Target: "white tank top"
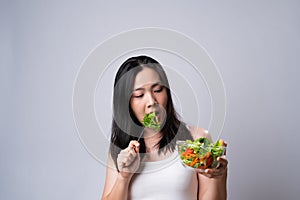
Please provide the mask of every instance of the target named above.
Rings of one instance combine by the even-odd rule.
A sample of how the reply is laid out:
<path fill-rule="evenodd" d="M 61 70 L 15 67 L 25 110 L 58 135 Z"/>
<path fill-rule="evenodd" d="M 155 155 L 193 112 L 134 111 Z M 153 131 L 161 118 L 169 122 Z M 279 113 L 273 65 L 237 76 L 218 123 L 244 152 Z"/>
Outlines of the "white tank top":
<path fill-rule="evenodd" d="M 197 193 L 198 187 L 197 174 L 194 170 L 184 167 L 181 162 L 177 151 L 175 150 L 171 156 L 166 159 L 160 161 L 152 162 L 141 162 L 140 169 L 139 173 L 132 178 L 131 183 L 129 189 L 129 199 L 132 200 L 197 200 Z"/>

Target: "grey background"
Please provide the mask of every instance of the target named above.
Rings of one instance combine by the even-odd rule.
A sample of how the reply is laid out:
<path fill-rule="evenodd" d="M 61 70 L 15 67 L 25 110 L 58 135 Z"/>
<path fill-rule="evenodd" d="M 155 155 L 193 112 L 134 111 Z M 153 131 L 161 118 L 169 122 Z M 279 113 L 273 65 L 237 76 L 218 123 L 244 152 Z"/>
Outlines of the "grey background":
<path fill-rule="evenodd" d="M 187 1 L 119 1 L 104 2 L 100 1 L 9 1 L 2 0 L 0 5 L 1 37 L 0 83 L 1 91 L 0 153 L 1 157 L 0 172 L 0 199 L 79 199 L 99 199 L 102 193 L 106 168 L 91 157 L 82 145 L 76 132 L 72 114 L 72 90 L 76 75 L 83 60 L 94 47 L 111 36 L 130 29 L 151 26 L 174 29 L 191 37 L 204 46 L 218 67 L 223 78 L 226 89 L 228 103 L 226 120 L 222 137 L 229 142 L 228 157 L 230 161 L 228 183 L 229 200 L 273 199 L 297 199 L 299 183 L 298 172 L 300 165 L 298 149 L 299 134 L 299 88 L 297 78 L 299 73 L 300 31 L 299 16 L 300 1 Z"/>

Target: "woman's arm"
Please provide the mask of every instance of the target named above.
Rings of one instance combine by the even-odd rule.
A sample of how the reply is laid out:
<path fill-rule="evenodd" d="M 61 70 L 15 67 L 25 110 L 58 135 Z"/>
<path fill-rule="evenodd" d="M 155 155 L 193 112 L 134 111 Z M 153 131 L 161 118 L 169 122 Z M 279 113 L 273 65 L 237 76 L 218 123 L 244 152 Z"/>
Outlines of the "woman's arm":
<path fill-rule="evenodd" d="M 225 155 L 217 158 L 220 163 L 220 167 L 217 169 L 207 169 L 202 173 L 198 173 L 198 200 L 226 200 L 227 198 L 227 168 L 228 162 Z M 200 138 L 201 137 L 205 137 L 209 139 L 212 143 L 212 139 L 211 136 L 207 131 L 207 130 L 201 128 L 189 127 L 189 129 L 194 139 Z"/>
<path fill-rule="evenodd" d="M 135 141 L 131 141 L 127 149 L 122 150 L 118 156 L 117 162 L 119 170 L 119 173 L 115 166 L 112 158 L 109 156 L 107 169 L 106 170 L 106 177 L 105 184 L 102 196 L 102 200 L 127 200 L 128 196 L 128 191 L 130 182 L 132 177 L 134 173 L 138 169 L 140 161 L 139 152 L 139 143 Z"/>
<path fill-rule="evenodd" d="M 226 200 L 227 198 L 227 161 L 224 155 L 223 157 L 219 157 L 219 162 L 222 163 L 220 168 L 211 170 L 207 170 L 202 174 L 198 173 L 198 185 L 199 189 L 198 198 L 200 200 Z"/>

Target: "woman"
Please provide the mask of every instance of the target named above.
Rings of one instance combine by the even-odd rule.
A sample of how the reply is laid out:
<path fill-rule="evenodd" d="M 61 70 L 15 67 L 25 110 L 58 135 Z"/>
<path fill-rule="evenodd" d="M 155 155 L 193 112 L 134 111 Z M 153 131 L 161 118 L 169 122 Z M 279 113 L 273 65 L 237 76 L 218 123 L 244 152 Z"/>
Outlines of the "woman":
<path fill-rule="evenodd" d="M 179 120 L 176 114 L 173 104 L 171 94 L 167 77 L 161 65 L 155 60 L 146 56 L 131 57 L 121 65 L 116 75 L 114 85 L 113 108 L 113 115 L 111 142 L 110 152 L 104 189 L 102 197 L 103 200 L 115 200 L 170 199 L 174 200 L 179 199 L 185 200 L 194 199 L 200 199 L 219 200 L 226 199 L 227 161 L 226 156 L 218 157 L 218 160 L 221 164 L 218 169 L 208 169 L 203 173 L 200 174 L 193 170 L 188 169 L 181 165 L 178 154 L 176 154 L 175 145 L 177 140 L 195 139 L 201 137 L 206 137 L 211 139 L 209 134 L 202 128 L 189 127 Z M 141 124 L 145 114 L 155 112 L 157 121 L 162 125 L 158 131 L 150 128 L 146 128 Z"/>

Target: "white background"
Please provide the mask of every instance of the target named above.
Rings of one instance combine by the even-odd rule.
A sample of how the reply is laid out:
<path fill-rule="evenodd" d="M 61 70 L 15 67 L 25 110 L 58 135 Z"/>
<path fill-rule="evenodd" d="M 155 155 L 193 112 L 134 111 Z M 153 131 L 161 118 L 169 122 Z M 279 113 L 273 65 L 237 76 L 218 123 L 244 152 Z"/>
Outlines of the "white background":
<path fill-rule="evenodd" d="M 223 78 L 228 100 L 226 120 L 222 137 L 229 142 L 228 156 L 229 162 L 228 199 L 235 200 L 271 199 L 276 200 L 286 199 L 293 200 L 298 199 L 300 181 L 297 177 L 300 164 L 298 149 L 300 139 L 298 126 L 300 117 L 298 77 L 300 73 L 299 65 L 300 39 L 300 1 L 237 1 L 132 1 L 65 1 L 16 1 L 2 0 L 0 4 L 1 35 L 0 86 L 1 90 L 0 155 L 0 199 L 52 200 L 57 199 L 66 200 L 99 199 L 102 193 L 105 175 L 105 168 L 89 155 L 81 143 L 77 134 L 72 115 L 72 91 L 76 75 L 82 62 L 94 47 L 111 36 L 127 30 L 144 27 L 159 27 L 172 29 L 187 35 L 195 40 L 205 48 L 216 64 Z"/>

